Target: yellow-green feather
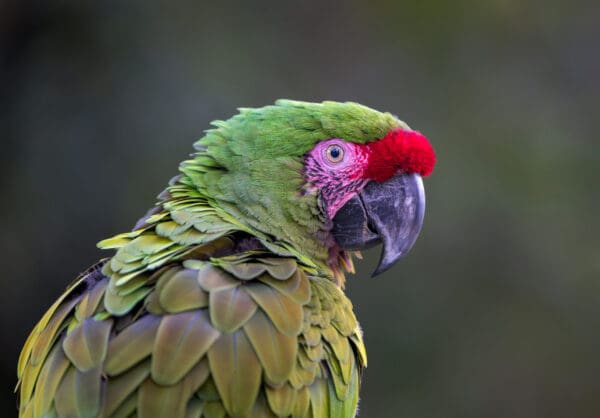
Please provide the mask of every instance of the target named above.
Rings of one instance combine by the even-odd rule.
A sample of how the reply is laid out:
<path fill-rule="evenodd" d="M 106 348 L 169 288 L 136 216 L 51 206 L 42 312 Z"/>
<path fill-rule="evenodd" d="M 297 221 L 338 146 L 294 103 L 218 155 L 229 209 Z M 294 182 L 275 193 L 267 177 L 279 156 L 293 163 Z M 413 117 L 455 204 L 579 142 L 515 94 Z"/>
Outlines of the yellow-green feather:
<path fill-rule="evenodd" d="M 109 288 L 101 274 L 89 288 L 85 280 L 67 294 L 62 303 L 45 322 L 59 324 L 52 327 L 56 334 L 40 341 L 53 341 L 41 372 L 42 383 L 30 384 L 28 371 L 36 366 L 24 361 L 21 385 L 33 387 L 30 392 L 21 392 L 22 416 L 41 417 L 52 412 L 60 416 L 121 416 L 137 412 L 138 416 L 239 416 L 305 416 L 346 418 L 353 416 L 358 397 L 358 371 L 363 365 L 362 358 L 354 358 L 354 339 L 360 339 L 360 332 L 349 303 L 333 303 L 345 297 L 339 287 L 328 279 L 309 276 L 290 259 L 246 257 L 226 257 L 210 262 L 197 260 L 200 268 L 189 269 L 176 262 L 152 279 L 159 283 L 144 300 L 153 297 L 162 314 L 156 315 L 147 312 L 143 300 L 126 315 L 97 320 L 95 315 L 102 305 L 92 308 Z M 259 276 L 238 278 L 231 273 L 237 269 L 261 272 Z M 67 333 L 61 325 L 72 320 L 77 322 Z M 321 336 L 317 339 L 306 336 L 316 332 Z M 182 294 L 180 305 L 173 295 Z M 349 363 L 350 375 L 342 368 Z M 67 310 L 72 313 L 70 318 L 63 314 Z M 30 344 L 39 343 L 34 336 Z"/>

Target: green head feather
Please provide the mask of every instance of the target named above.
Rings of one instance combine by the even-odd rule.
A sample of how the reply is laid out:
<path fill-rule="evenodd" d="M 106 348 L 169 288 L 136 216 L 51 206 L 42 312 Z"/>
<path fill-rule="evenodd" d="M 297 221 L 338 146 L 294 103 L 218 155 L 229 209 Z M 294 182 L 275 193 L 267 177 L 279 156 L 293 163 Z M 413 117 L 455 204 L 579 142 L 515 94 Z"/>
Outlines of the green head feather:
<path fill-rule="evenodd" d="M 382 113 L 356 103 L 344 103 L 334 102 L 312 103 L 288 100 L 278 100 L 275 105 L 258 108 L 244 108 L 229 120 L 212 122 L 217 128 L 209 130 L 195 145 L 198 151 L 193 160 L 183 163 L 181 170 L 203 194 L 210 197 L 218 207 L 247 227 L 250 232 L 267 237 L 266 245 L 273 249 L 272 243 L 309 263 L 322 266 L 329 256 L 326 246 L 322 240 L 324 221 L 315 192 L 303 193 L 303 157 L 318 141 L 334 138 L 342 138 L 348 141 L 363 143 L 383 137 L 393 127 L 406 126 L 389 113 Z"/>
<path fill-rule="evenodd" d="M 103 270 L 114 285 L 139 287 L 146 279 L 135 279 L 145 271 L 154 269 L 197 250 L 197 246 L 220 242 L 220 238 L 241 231 L 256 238 L 268 249 L 278 255 L 296 257 L 311 274 L 333 277 L 341 283 L 344 275 L 334 264 L 341 260 L 351 270 L 351 261 L 342 254 L 331 254 L 330 222 L 323 213 L 317 191 L 304 187 L 304 157 L 319 141 L 334 138 L 360 143 L 365 143 L 382 137 L 394 127 L 408 127 L 389 113 L 381 113 L 359 104 L 334 102 L 312 103 L 279 99 L 275 105 L 254 109 L 245 108 L 228 120 L 212 122 L 217 127 L 210 130 L 195 145 L 197 151 L 191 159 L 183 162 L 179 170 L 184 174 L 175 178 L 161 195 L 159 204 L 129 232 L 101 241 L 98 247 L 118 250 Z M 118 312 L 131 306 L 142 294 L 128 300 L 116 299 L 111 311 Z"/>

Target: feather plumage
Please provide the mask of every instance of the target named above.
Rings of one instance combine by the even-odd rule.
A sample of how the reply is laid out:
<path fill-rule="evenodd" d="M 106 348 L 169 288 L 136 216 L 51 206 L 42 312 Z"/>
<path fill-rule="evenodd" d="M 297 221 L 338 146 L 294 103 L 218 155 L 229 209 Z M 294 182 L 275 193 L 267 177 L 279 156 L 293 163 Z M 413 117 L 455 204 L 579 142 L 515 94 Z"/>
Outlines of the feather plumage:
<path fill-rule="evenodd" d="M 117 252 L 81 275 L 49 309 L 26 341 L 18 365 L 21 417 L 222 417 L 282 417 L 353 418 L 357 407 L 360 375 L 367 362 L 362 336 L 350 302 L 343 293 L 343 268 L 353 270 L 350 255 L 344 252 L 332 260 L 331 243 L 327 239 L 330 227 L 314 192 L 306 188 L 302 176 L 303 157 L 318 140 L 343 137 L 361 144 L 381 137 L 394 127 L 407 127 L 390 114 L 378 112 L 357 104 L 328 102 L 316 104 L 283 100 L 262 109 L 240 109 L 240 114 L 225 122 L 219 121 L 196 144 L 197 154 L 181 165 L 181 175 L 172 179 L 155 208 L 138 222 L 134 230 L 102 241 L 99 246 Z"/>
<path fill-rule="evenodd" d="M 237 269 L 216 267 L 207 259 L 199 269 L 188 269 L 176 261 L 156 279 L 162 285 L 153 287 L 149 296 L 129 310 L 126 320 L 112 316 L 98 320 L 91 316 L 93 300 L 108 292 L 107 278 L 96 273 L 89 275 L 70 291 L 48 320 L 54 335 L 30 341 L 33 346 L 53 341 L 46 358 L 36 363 L 44 365 L 39 376 L 45 383 L 36 388 L 27 372 L 36 367 L 25 361 L 21 384 L 34 389 L 21 392 L 21 404 L 27 406 L 33 401 L 33 416 L 40 417 L 51 412 L 59 416 L 121 416 L 137 411 L 139 416 L 220 416 L 244 416 L 259 413 L 276 417 L 305 416 L 310 410 L 314 417 L 350 415 L 318 415 L 339 402 L 351 402 L 345 410 L 355 410 L 357 399 L 357 368 L 365 366 L 361 359 L 355 357 L 353 338 L 360 340 L 360 331 L 348 304 L 331 304 L 329 292 L 334 292 L 336 298 L 344 297 L 340 289 L 328 279 L 308 276 L 296 263 L 284 258 L 264 260 L 257 254 L 241 262 L 234 258 L 220 259 L 217 264 L 236 263 Z M 159 315 L 148 313 L 144 304 L 154 298 L 164 311 Z M 257 265 L 264 265 L 259 276 L 238 278 L 231 272 L 257 270 Z M 323 309 L 331 319 L 330 324 L 317 320 L 322 313 Z M 69 330 L 64 326 L 72 319 L 80 322 Z M 211 381 L 212 390 L 207 392 L 206 381 Z M 182 293 L 180 298 L 173 298 L 173 292 Z M 343 327 L 334 327 L 335 321 L 343 323 Z"/>

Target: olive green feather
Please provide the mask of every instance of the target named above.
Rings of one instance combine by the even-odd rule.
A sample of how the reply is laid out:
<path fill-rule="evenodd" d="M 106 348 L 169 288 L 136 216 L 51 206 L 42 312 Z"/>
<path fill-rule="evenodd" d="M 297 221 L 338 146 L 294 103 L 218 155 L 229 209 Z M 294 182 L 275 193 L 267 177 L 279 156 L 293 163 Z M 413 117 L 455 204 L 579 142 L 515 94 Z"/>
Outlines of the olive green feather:
<path fill-rule="evenodd" d="M 153 296 L 164 312 L 159 316 L 146 311 L 144 302 L 138 303 L 128 315 L 97 320 L 89 316 L 68 331 L 63 311 L 82 312 L 90 306 L 90 299 L 109 290 L 103 277 L 96 272 L 96 284 L 81 283 L 72 293 L 83 292 L 84 297 L 68 295 L 49 322 L 58 321 L 56 340 L 46 358 L 40 361 L 43 384 L 35 385 L 27 398 L 22 391 L 22 406 L 33 402 L 33 416 L 40 417 L 53 411 L 59 416 L 110 416 L 137 411 L 138 416 L 156 416 L 183 417 L 193 412 L 206 417 L 222 412 L 227 416 L 248 416 L 262 408 L 259 416 L 292 416 L 299 411 L 306 416 L 351 416 L 346 413 L 356 408 L 358 392 L 358 364 L 363 367 L 363 360 L 354 356 L 354 338 L 360 341 L 360 333 L 349 304 L 329 304 L 329 292 L 343 298 L 342 290 L 328 279 L 309 276 L 296 266 L 287 280 L 273 277 L 265 267 L 259 277 L 238 279 L 230 273 L 205 261 L 205 266 L 195 270 L 179 267 L 164 270 L 146 301 Z M 172 295 L 177 284 L 185 289 L 180 306 Z M 245 272 L 255 268 L 252 264 L 263 264 L 260 258 L 246 260 Z M 334 406 L 347 415 L 318 415 Z M 29 385 L 27 371 L 34 367 L 26 360 L 22 385 Z M 203 387 L 207 379 L 214 382 L 211 397 Z M 345 336 L 334 325 L 339 321 L 348 332 Z M 281 259 L 286 268 L 290 268 L 290 259 Z M 86 278 L 88 283 L 95 279 L 93 274 Z M 271 266 L 277 264 L 276 259 L 270 259 Z M 324 314 L 330 321 L 320 321 Z M 335 376 L 331 381 L 325 379 L 331 374 Z"/>

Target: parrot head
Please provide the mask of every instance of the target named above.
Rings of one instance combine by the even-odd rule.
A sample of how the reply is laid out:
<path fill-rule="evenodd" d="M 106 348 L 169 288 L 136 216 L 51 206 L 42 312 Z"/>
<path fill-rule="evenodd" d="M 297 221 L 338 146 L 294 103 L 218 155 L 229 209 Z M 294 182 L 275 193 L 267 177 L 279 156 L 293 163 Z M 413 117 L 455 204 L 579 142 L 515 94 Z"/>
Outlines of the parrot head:
<path fill-rule="evenodd" d="M 279 99 L 275 105 L 254 109 L 245 108 L 229 120 L 212 122 L 217 128 L 209 130 L 196 144 L 197 153 L 182 165 L 181 170 L 203 196 L 210 196 L 209 203 L 239 225 L 239 229 L 257 238 L 269 249 L 282 255 L 294 255 L 303 263 L 319 272 L 343 277 L 342 268 L 352 271 L 351 252 L 383 244 L 381 259 L 374 275 L 384 272 L 411 249 L 419 233 L 423 220 L 425 200 L 422 178 L 432 172 L 435 162 L 435 154 L 428 140 L 391 114 L 379 112 L 359 104 L 334 102 L 312 103 Z"/>
<path fill-rule="evenodd" d="M 333 221 L 332 233 L 338 246 L 344 250 L 360 250 L 382 243 L 383 249 L 379 264 L 373 275 L 385 271 L 410 250 L 419 234 L 424 217 L 425 199 L 422 177 L 430 174 L 436 159 L 432 147 L 422 134 L 400 128 L 390 130 L 383 138 L 364 144 L 358 144 L 335 138 L 318 143 L 309 153 L 306 172 L 308 181 L 317 186 L 329 219 Z"/>

